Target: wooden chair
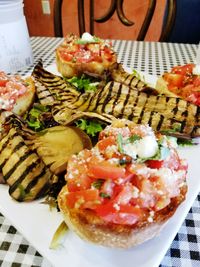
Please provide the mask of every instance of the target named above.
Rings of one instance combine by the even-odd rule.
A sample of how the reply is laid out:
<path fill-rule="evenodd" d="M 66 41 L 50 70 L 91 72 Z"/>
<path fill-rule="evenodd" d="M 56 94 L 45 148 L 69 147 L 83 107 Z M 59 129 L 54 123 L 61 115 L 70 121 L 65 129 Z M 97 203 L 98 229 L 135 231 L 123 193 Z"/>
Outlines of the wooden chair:
<path fill-rule="evenodd" d="M 123 0 L 112 0 L 109 8 L 105 15 L 99 18 L 95 18 L 94 13 L 94 0 L 90 0 L 90 20 L 89 27 L 90 27 L 89 31 L 93 36 L 94 32 L 94 23 L 103 23 L 107 21 L 111 18 L 115 11 L 116 11 L 119 19 L 124 25 L 129 26 L 135 25 L 133 24 L 135 23 L 126 18 L 123 9 Z M 166 41 L 172 29 L 175 18 L 176 12 L 176 0 L 167 0 L 168 2 L 166 13 L 165 22 L 159 41 Z M 155 8 L 157 0 L 149 0 L 149 3 L 147 12 L 141 28 L 137 37 L 137 40 L 144 40 L 155 11 Z M 54 24 L 55 36 L 59 37 L 63 37 L 62 21 L 61 14 L 62 8 L 62 4 L 63 0 L 54 0 Z M 86 31 L 85 24 L 85 19 L 84 0 L 78 0 L 78 16 L 79 30 L 80 36 Z"/>

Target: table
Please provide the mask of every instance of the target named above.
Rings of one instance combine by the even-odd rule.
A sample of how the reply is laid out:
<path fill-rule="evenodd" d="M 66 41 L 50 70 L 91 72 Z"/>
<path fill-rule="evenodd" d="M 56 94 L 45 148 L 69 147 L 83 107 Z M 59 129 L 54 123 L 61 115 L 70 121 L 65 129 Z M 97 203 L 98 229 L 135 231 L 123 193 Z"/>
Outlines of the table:
<path fill-rule="evenodd" d="M 128 67 L 154 75 L 159 75 L 176 65 L 182 65 L 194 61 L 197 45 L 150 42 L 126 41 L 113 40 L 114 47 L 118 54 L 118 60 Z M 188 214 L 161 263 L 160 267 L 195 267 L 200 266 L 200 194 L 199 194 L 193 204 Z M 52 265 L 37 252 L 11 224 L 1 213 L 0 215 L 0 266 L 5 267 L 16 267 L 20 266 L 24 267 L 35 266 L 49 267 Z M 55 48 L 62 40 L 61 38 L 45 37 L 31 37 L 31 42 L 34 58 L 34 63 L 42 58 L 44 62 L 44 68 L 54 62 L 54 52 Z M 29 66 L 26 70 L 19 72 L 22 75 L 26 75 L 31 73 L 33 66 Z"/>

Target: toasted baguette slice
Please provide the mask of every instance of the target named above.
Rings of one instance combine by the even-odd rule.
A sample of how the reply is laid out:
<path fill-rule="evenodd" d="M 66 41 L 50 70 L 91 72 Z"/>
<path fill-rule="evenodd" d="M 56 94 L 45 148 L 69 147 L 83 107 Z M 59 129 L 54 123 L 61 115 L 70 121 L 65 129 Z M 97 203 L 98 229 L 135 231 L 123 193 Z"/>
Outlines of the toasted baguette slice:
<path fill-rule="evenodd" d="M 127 248 L 135 246 L 140 244 L 158 235 L 161 230 L 165 224 L 174 213 L 179 205 L 181 204 L 185 197 L 187 191 L 187 187 L 185 184 L 181 189 L 180 195 L 172 199 L 170 204 L 162 210 L 155 213 L 154 221 L 150 223 L 147 219 L 139 224 L 132 226 L 119 225 L 115 224 L 110 224 L 105 222 L 100 218 L 91 210 L 83 210 L 71 209 L 67 207 L 65 198 L 67 191 L 67 186 L 63 187 L 58 197 L 58 204 L 61 211 L 64 217 L 64 219 L 69 228 L 75 232 L 82 239 L 96 244 L 105 246 L 109 247 L 122 248 Z"/>
<path fill-rule="evenodd" d="M 25 81 L 27 84 L 27 90 L 23 95 L 19 96 L 12 110 L 12 112 L 16 114 L 21 116 L 22 115 L 30 108 L 34 101 L 35 95 L 35 85 L 33 79 L 30 77 L 29 77 L 25 79 Z"/>

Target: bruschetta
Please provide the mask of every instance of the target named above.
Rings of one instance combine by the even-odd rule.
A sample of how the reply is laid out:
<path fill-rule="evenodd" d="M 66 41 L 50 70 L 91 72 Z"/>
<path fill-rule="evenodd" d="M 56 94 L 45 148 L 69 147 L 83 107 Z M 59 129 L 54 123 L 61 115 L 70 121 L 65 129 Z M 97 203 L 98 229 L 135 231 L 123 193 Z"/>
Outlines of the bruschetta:
<path fill-rule="evenodd" d="M 35 92 L 35 87 L 33 79 L 31 77 L 24 79 L 23 79 L 18 75 L 13 76 L 15 75 L 10 76 L 5 73 L 6 72 L 0 71 L 0 109 L 3 110 L 11 111 L 16 114 L 21 116 L 22 115 L 27 111 L 32 104 L 34 100 Z"/>
<path fill-rule="evenodd" d="M 187 163 L 179 157 L 174 144 L 172 140 L 160 134 L 155 134 L 149 126 L 141 125 L 134 126 L 132 123 L 128 123 L 121 120 L 105 128 L 100 134 L 98 143 L 90 150 L 83 150 L 78 154 L 72 156 L 68 162 L 67 172 L 65 176 L 67 183 L 62 189 L 58 196 L 58 204 L 67 225 L 79 235 L 83 239 L 102 246 L 125 248 L 135 246 L 147 240 L 152 238 L 158 234 L 168 219 L 173 215 L 177 208 L 185 198 L 187 190 L 186 176 L 187 172 Z"/>
<path fill-rule="evenodd" d="M 179 97 L 196 105 L 200 106 L 200 70 L 198 71 L 197 72 L 197 67 L 193 64 L 185 64 L 187 65 L 173 67 L 171 71 L 169 72 L 164 73 L 157 81 L 156 88 L 159 93 L 164 94 L 170 96 Z"/>
<path fill-rule="evenodd" d="M 67 36 L 64 41 L 56 50 L 56 62 L 58 71 L 65 77 L 70 78 L 74 76 L 78 76 L 84 73 L 87 73 L 93 75 L 102 75 L 112 64 L 117 62 L 117 58 L 116 54 L 113 49 L 111 42 L 105 41 L 99 38 L 92 36 L 88 33 L 84 33 L 81 38 L 79 38 L 72 34 Z"/>

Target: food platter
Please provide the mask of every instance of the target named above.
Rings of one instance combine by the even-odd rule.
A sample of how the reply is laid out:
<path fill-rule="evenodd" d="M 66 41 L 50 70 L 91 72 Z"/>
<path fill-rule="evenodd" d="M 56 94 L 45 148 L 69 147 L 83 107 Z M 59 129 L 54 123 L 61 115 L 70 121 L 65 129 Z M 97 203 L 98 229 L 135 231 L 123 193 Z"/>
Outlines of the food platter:
<path fill-rule="evenodd" d="M 180 206 L 175 214 L 167 224 L 159 236 L 135 248 L 125 250 L 105 248 L 91 244 L 86 243 L 78 238 L 75 234 L 70 231 L 66 234 L 65 239 L 61 246 L 56 251 L 49 248 L 52 237 L 57 228 L 62 221 L 62 216 L 56 210 L 50 211 L 48 206 L 41 203 L 42 200 L 36 201 L 29 203 L 18 203 L 11 198 L 8 193 L 8 187 L 0 184 L 0 210 L 32 245 L 55 266 L 63 267 L 67 265 L 76 267 L 81 266 L 88 267 L 92 266 L 117 267 L 125 266 L 150 267 L 157 267 L 160 263 L 170 245 L 179 229 L 199 191 L 200 187 L 200 182 L 198 176 L 198 165 L 197 161 L 200 150 L 200 145 L 196 146 L 179 148 L 180 155 L 187 160 L 189 165 L 188 178 L 188 192 L 186 201 Z M 145 80 L 154 85 L 156 78 L 152 76 L 144 74 Z M 49 71 L 56 72 L 55 65 L 53 65 L 48 68 Z"/>

